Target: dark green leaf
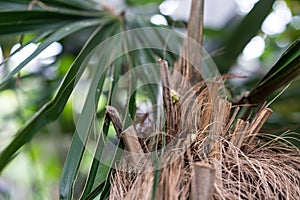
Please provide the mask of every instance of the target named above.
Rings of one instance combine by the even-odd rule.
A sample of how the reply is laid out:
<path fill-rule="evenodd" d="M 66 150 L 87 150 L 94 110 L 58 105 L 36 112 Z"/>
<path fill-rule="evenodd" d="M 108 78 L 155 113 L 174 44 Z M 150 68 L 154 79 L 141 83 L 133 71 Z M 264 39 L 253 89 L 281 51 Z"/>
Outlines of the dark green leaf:
<path fill-rule="evenodd" d="M 163 2 L 163 0 L 125 0 L 125 2 L 129 5 L 134 5 L 132 6 L 137 5 L 146 5 L 144 4 L 154 3 L 159 4 Z"/>
<path fill-rule="evenodd" d="M 108 122 L 104 122 L 103 125 L 102 131 L 98 140 L 97 145 L 96 151 L 92 162 L 91 168 L 89 172 L 88 178 L 86 182 L 86 183 L 81 199 L 85 199 L 91 192 L 98 172 L 98 170 L 102 164 L 101 162 L 100 164 L 99 158 L 101 158 L 103 151 L 105 143 L 105 138 L 107 135 L 109 127 L 109 120 Z M 99 173 L 103 173 L 101 170 Z M 103 135 L 104 133 L 104 137 Z"/>
<path fill-rule="evenodd" d="M 92 163 L 83 193 L 82 194 L 81 199 L 86 199 L 86 198 L 90 193 L 94 185 L 96 177 L 98 171 L 103 165 L 100 161 L 101 158 L 104 151 L 105 143 L 105 139 L 107 136 L 109 128 L 110 121 L 109 118 L 105 118 L 103 121 L 101 130 L 99 138 L 98 138 L 96 150 L 93 159 Z M 110 85 L 108 97 L 108 105 L 110 105 L 111 94 L 116 82 L 118 81 L 118 77 L 111 77 L 113 78 Z M 103 76 L 99 82 L 99 86 L 100 90 L 99 93 L 103 92 L 102 91 L 105 78 L 105 76 Z M 102 176 L 107 177 L 107 173 L 109 173 L 110 169 L 109 170 L 105 170 L 105 172 L 101 171 L 98 173 L 103 173 Z M 97 66 L 100 67 L 102 66 Z"/>
<path fill-rule="evenodd" d="M 259 83 L 257 87 L 256 87 L 248 94 L 247 101 L 254 104 L 262 102 L 269 96 L 274 92 L 280 88 L 286 85 L 299 76 L 300 72 L 300 38 L 294 42 L 291 47 L 286 50 L 281 57 L 275 64 L 271 69 L 262 79 Z"/>
<path fill-rule="evenodd" d="M 95 1 L 89 0 L 68 0 L 70 1 L 62 0 L 43 0 L 46 4 L 55 5 L 59 6 L 60 5 L 71 7 L 73 7 L 79 9 L 91 11 L 92 10 L 96 10 L 100 8 L 98 6 L 97 8 L 97 3 Z"/>
<path fill-rule="evenodd" d="M 63 173 L 61 177 L 60 188 L 60 199 L 71 199 L 72 195 L 74 181 L 78 172 L 79 168 L 85 148 L 85 144 L 87 140 L 89 132 L 90 132 L 96 112 L 96 107 L 98 100 L 99 102 L 100 93 L 95 91 L 102 88 L 98 88 L 99 84 L 99 79 L 101 82 L 101 75 L 104 75 L 104 71 L 106 71 L 107 65 L 110 61 L 110 57 L 106 55 L 111 53 L 111 51 L 108 52 L 102 51 L 105 54 L 97 55 L 99 60 L 99 65 L 96 69 L 94 76 L 84 107 L 77 124 L 77 128 L 72 141 L 64 167 Z M 98 38 L 93 45 L 99 44 L 103 41 L 116 33 L 119 29 L 118 23 L 114 24 L 111 24 L 104 27 L 97 33 L 95 38 Z"/>
<path fill-rule="evenodd" d="M 86 99 L 82 113 L 77 124 L 78 128 L 74 134 L 73 138 L 68 154 L 66 161 L 65 161 L 63 173 L 61 177 L 60 191 L 60 195 L 61 199 L 69 199 L 72 195 L 73 186 L 76 176 L 78 172 L 80 163 L 85 149 L 85 145 L 89 134 L 92 130 L 93 125 L 93 121 L 97 110 L 96 105 L 99 100 L 105 78 L 105 76 L 101 77 L 98 83 L 95 82 L 98 81 L 99 70 L 97 75 L 96 71 L 90 90 Z M 93 165 L 95 161 L 97 165 L 98 164 L 100 156 L 98 156 L 93 158 Z M 97 172 L 98 167 L 89 172 L 93 174 L 92 179 L 95 179 L 96 175 L 92 172 Z M 98 69 L 104 68 L 104 66 L 98 66 Z M 104 148 L 101 144 L 99 148 Z M 102 138 L 100 136 L 100 141 Z M 108 132 L 108 126 L 107 129 Z"/>
<path fill-rule="evenodd" d="M 226 39 L 224 46 L 224 53 L 214 59 L 221 73 L 227 73 L 231 65 L 235 63 L 236 59 L 241 52 L 251 39 L 257 34 L 260 29 L 263 22 L 270 12 L 273 4 L 276 0 L 262 0 L 255 4 L 255 5 L 251 11 L 247 14 L 230 35 L 228 39 Z"/>
<path fill-rule="evenodd" d="M 45 0 L 37 2 L 36 2 L 29 0 L 0 0 L 0 9 L 13 10 L 11 9 L 24 10 L 31 10 L 29 9 L 35 10 L 39 10 L 43 9 L 52 11 L 58 9 L 62 9 L 68 11 L 73 10 L 73 11 L 77 10 L 79 15 L 83 11 L 94 11 L 99 10 L 96 3 L 91 1 L 73 0 L 66 1 L 64 0 Z"/>

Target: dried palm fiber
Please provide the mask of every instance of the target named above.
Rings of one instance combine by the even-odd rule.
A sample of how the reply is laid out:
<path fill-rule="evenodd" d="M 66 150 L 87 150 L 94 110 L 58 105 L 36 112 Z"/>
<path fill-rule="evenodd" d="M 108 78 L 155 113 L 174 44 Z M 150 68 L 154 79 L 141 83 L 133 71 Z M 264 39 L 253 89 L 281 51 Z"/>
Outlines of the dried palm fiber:
<path fill-rule="evenodd" d="M 271 110 L 263 107 L 251 121 L 238 120 L 234 128 L 232 125 L 235 115 L 229 119 L 231 104 L 225 100 L 216 98 L 209 93 L 209 89 L 205 83 L 199 83 L 196 87 L 184 94 L 179 102 L 182 108 L 180 123 L 186 126 L 192 126 L 196 124 L 197 129 L 194 133 L 188 132 L 184 129 L 180 129 L 179 135 L 190 135 L 192 139 L 191 143 L 187 148 L 183 148 L 180 144 L 181 140 L 173 140 L 179 143 L 178 148 L 186 153 L 181 155 L 172 160 L 170 158 L 174 152 L 170 151 L 161 161 L 167 163 L 161 170 L 161 175 L 156 198 L 161 199 L 186 199 L 191 197 L 190 190 L 193 178 L 191 175 L 195 164 L 200 162 L 208 165 L 214 168 L 216 173 L 214 182 L 213 195 L 214 199 L 231 199 L 238 198 L 263 199 L 271 197 L 281 199 L 284 197 L 292 199 L 299 196 L 299 150 L 283 142 L 278 141 L 278 138 L 273 139 L 277 145 L 271 147 L 270 143 L 265 146 L 264 141 L 257 140 L 257 135 L 262 125 L 271 114 Z M 152 193 L 154 176 L 151 170 L 155 170 L 150 158 L 147 162 L 141 164 L 145 166 L 145 173 L 122 172 L 128 170 L 124 164 L 125 169 L 117 170 L 115 176 L 119 179 L 112 179 L 111 199 L 152 199 Z M 213 90 L 218 91 L 217 84 L 211 83 L 210 92 Z M 131 177 L 129 183 L 127 177 Z M 284 157 L 284 161 L 279 159 Z M 236 106 L 232 109 L 237 110 Z M 192 97 L 196 95 L 196 99 Z"/>
<path fill-rule="evenodd" d="M 263 107 L 257 112 L 253 119 L 245 120 L 236 119 L 235 112 L 238 108 L 226 100 L 217 98 L 212 99 L 206 84 L 201 82 L 191 90 L 182 95 L 180 100 L 181 112 L 180 125 L 185 124 L 181 127 L 196 126 L 195 132 L 188 132 L 182 127 L 177 134 L 183 136 L 171 141 L 178 143 L 165 150 L 165 154 L 160 154 L 161 162 L 165 163 L 160 170 L 160 177 L 155 199 L 193 199 L 192 192 L 195 177 L 200 176 L 194 173 L 206 168 L 213 169 L 211 181 L 214 185 L 207 189 L 212 191 L 212 199 L 298 199 L 300 195 L 300 154 L 299 149 L 285 141 L 283 136 L 274 136 L 270 139 L 270 135 L 258 132 L 271 113 L 270 109 Z M 152 199 L 152 193 L 154 181 L 154 166 L 150 156 L 139 164 L 139 170 L 128 170 L 128 164 L 126 159 L 111 177 L 111 184 L 110 199 Z M 212 83 L 212 87 L 217 91 L 218 87 Z M 195 165 L 200 166 L 200 170 L 195 170 Z M 167 134 L 162 131 L 156 135 Z M 238 122 L 233 123 L 234 119 Z"/>

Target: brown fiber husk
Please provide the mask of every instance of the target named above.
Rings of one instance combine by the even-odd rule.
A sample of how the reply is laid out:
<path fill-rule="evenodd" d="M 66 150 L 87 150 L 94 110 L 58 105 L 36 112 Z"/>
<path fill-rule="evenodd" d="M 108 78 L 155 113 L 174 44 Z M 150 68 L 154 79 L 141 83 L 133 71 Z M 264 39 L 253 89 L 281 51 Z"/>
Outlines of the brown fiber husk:
<path fill-rule="evenodd" d="M 116 169 L 111 177 L 110 199 L 152 199 L 153 189 L 156 189 L 155 199 L 281 199 L 300 199 L 300 150 L 284 139 L 289 135 L 275 136 L 271 134 L 259 133 L 260 129 L 271 113 L 270 109 L 263 107 L 250 119 L 246 121 L 239 119 L 237 123 L 236 113 L 239 108 L 227 101 L 212 94 L 206 87 L 214 88 L 216 95 L 219 87 L 209 86 L 205 83 L 199 83 L 193 90 L 181 95 L 179 103 L 181 107 L 180 118 L 180 123 L 185 127 L 192 123 L 197 127 L 192 133 L 183 128 L 179 129 L 177 135 L 184 135 L 180 139 L 171 141 L 177 143 L 172 148 L 166 149 L 164 154 L 160 154 L 161 164 L 159 168 L 154 168 L 152 157 L 142 160 L 139 165 L 139 170 L 128 171 L 128 160 L 124 160 L 121 166 Z M 198 198 L 192 195 L 191 189 L 199 177 L 204 177 L 208 174 L 196 174 L 201 172 L 202 166 L 208 168 L 213 173 L 208 177 L 207 186 L 201 187 L 211 191 L 212 195 L 207 197 L 198 193 Z M 159 181 L 157 186 L 153 188 L 155 177 L 154 169 L 159 169 Z M 156 135 L 164 135 L 173 139 L 174 135 L 165 130 Z M 200 166 L 200 170 L 195 170 L 195 166 Z M 161 139 L 156 141 L 161 144 Z M 144 153 L 150 150 L 144 149 Z"/>

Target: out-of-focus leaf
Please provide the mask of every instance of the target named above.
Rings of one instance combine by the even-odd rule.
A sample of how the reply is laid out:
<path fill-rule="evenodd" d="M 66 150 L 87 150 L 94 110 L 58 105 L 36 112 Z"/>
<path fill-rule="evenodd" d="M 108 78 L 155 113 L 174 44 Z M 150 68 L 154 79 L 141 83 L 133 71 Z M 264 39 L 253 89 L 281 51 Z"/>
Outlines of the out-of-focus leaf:
<path fill-rule="evenodd" d="M 163 0 L 125 0 L 125 2 L 129 5 L 134 5 L 132 6 L 137 5 L 146 5 L 144 4 L 154 3 L 159 4 L 163 2 Z"/>
<path fill-rule="evenodd" d="M 11 78 L 16 74 L 27 64 L 34 58 L 37 56 L 52 43 L 58 41 L 67 36 L 79 30 L 83 29 L 87 27 L 95 26 L 105 22 L 105 20 L 95 19 L 94 20 L 90 20 L 75 22 L 71 24 L 66 25 L 57 30 L 41 43 L 35 51 L 21 63 L 16 67 L 9 73 L 0 81 L 0 85 L 4 84 L 7 80 Z"/>
<path fill-rule="evenodd" d="M 83 1 L 75 0 L 71 1 L 49 0 L 33 2 L 35 1 L 24 1 L 12 0 L 6 1 L 0 0 L 0 35 L 7 34 L 18 34 L 28 32 L 32 32 L 44 30 L 48 30 L 51 28 L 56 28 L 64 24 L 89 18 L 93 18 L 95 17 L 100 18 L 104 16 L 104 12 L 98 10 L 94 3 Z M 88 10 L 84 10 L 85 7 Z"/>
<path fill-rule="evenodd" d="M 6 53 L 8 54 L 6 57 L 4 53 L 4 58 L 5 58 L 0 64 L 0 66 L 8 61 L 10 58 L 11 57 L 24 48 L 29 44 L 32 43 L 38 43 L 42 40 L 49 36 L 49 35 L 53 33 L 53 30 L 48 30 L 50 31 L 46 31 L 42 33 L 38 34 L 37 35 L 36 37 L 24 44 L 23 44 L 12 53 L 10 53 L 11 48 L 6 49 L 7 52 Z M 16 44 L 17 40 L 16 42 L 13 44 Z M 8 37 L 10 36 L 5 36 Z"/>
<path fill-rule="evenodd" d="M 81 75 L 85 66 L 82 66 L 82 64 L 93 49 L 108 35 L 104 34 L 99 35 L 99 28 L 90 38 L 78 56 L 73 63 L 65 77 L 58 91 L 53 99 L 42 107 L 17 133 L 15 137 L 1 153 L 0 156 L 0 173 L 2 170 L 16 154 L 19 149 L 25 144 L 30 141 L 37 131 L 52 121 L 57 119 L 63 110 L 65 105 L 77 82 L 76 78 L 79 78 Z"/>
<path fill-rule="evenodd" d="M 17 9 L 28 10 L 29 8 L 34 9 L 45 9 L 52 10 L 56 8 L 61 9 L 71 9 L 76 10 L 80 12 L 81 11 L 87 10 L 89 11 L 93 10 L 97 10 L 97 6 L 95 2 L 90 1 L 74 0 L 64 1 L 66 0 L 45 0 L 38 2 L 34 2 L 30 0 L 0 0 L 0 8 L 9 10 L 12 9 Z"/>
<path fill-rule="evenodd" d="M 224 53 L 219 56 L 215 57 L 214 60 L 219 68 L 220 72 L 223 73 L 227 73 L 232 64 L 234 64 L 238 56 L 251 39 L 258 33 L 264 20 L 268 15 L 272 8 L 272 6 L 275 0 L 262 0 L 255 4 L 255 5 L 251 11 L 247 14 L 230 35 L 225 41 L 224 46 Z"/>
<path fill-rule="evenodd" d="M 82 20 L 93 17 L 100 17 L 103 12 L 97 12 L 97 14 L 93 14 L 93 12 L 88 13 L 82 13 L 75 11 L 70 13 L 70 11 L 66 10 L 55 11 L 39 10 L 34 10 L 30 11 L 26 10 L 4 10 L 0 12 L 0 35 L 14 34 L 18 34 L 28 32 L 34 32 L 44 30 L 48 30 L 51 28 L 56 28 L 64 24 L 69 23 L 73 21 L 77 21 Z"/>
<path fill-rule="evenodd" d="M 71 19 L 77 17 L 82 18 L 82 16 L 78 14 L 73 14 L 73 17 L 72 15 L 59 12 L 51 12 L 44 10 L 31 10 L 33 11 L 25 10 L 2 10 L 0 13 L 0 26 L 2 26 L 8 24 L 17 24 L 15 25 L 21 24 L 24 22 L 40 23 L 41 24 L 48 22 L 47 20 L 56 21 L 73 20 Z"/>
<path fill-rule="evenodd" d="M 254 104 L 263 102 L 267 97 L 280 88 L 286 85 L 296 78 L 300 73 L 300 38 L 298 38 L 283 54 L 281 57 L 270 70 L 262 79 L 259 83 L 249 94 L 244 100 L 245 101 Z"/>
<path fill-rule="evenodd" d="M 292 62 L 300 58 L 300 38 L 298 38 L 282 55 L 281 57 L 276 63 L 270 70 L 262 79 L 259 83 L 259 84 L 263 84 L 271 79 L 274 79 L 274 76 L 278 76 L 279 73 L 281 77 L 282 76 L 286 73 L 287 73 L 288 68 L 286 67 Z M 296 66 L 290 66 L 291 68 L 289 69 L 293 71 L 297 69 Z"/>
<path fill-rule="evenodd" d="M 15 36 L 10 36 L 2 37 L 1 35 L 0 40 L 1 47 L 4 57 L 4 58 L 8 57 L 10 53 L 11 48 L 17 43 L 18 38 Z M 0 65 L 1 67 L 1 62 Z"/>
<path fill-rule="evenodd" d="M 6 35 L 10 34 L 13 35 L 17 35 L 32 32 L 36 32 L 45 31 L 58 28 L 67 23 L 71 23 L 71 21 L 66 21 L 68 22 L 63 21 L 61 22 L 50 20 L 44 20 L 48 23 L 46 24 L 37 24 L 23 23 L 22 25 L 14 24 L 7 24 L 3 26 L 0 25 L 1 29 L 0 30 L 0 35 Z"/>
<path fill-rule="evenodd" d="M 84 0 L 86 1 L 80 0 L 68 0 L 70 1 L 62 0 L 43 0 L 43 3 L 44 1 L 47 5 L 49 3 L 51 5 L 58 5 L 60 4 L 66 6 L 74 7 L 78 9 L 87 10 L 91 11 L 92 10 L 97 10 L 98 8 L 96 2 L 91 0 Z"/>
<path fill-rule="evenodd" d="M 4 0 L 0 0 L 0 9 L 3 10 L 24 10 L 28 9 L 29 1 L 27 0 L 25 0 L 21 2 L 22 1 L 18 1 L 8 0 L 9 1 Z"/>

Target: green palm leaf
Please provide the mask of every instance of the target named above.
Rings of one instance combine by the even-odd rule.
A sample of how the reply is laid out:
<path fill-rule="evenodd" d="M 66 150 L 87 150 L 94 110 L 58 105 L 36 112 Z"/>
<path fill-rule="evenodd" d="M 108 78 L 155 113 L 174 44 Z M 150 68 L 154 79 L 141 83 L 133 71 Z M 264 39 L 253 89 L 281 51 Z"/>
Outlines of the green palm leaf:
<path fill-rule="evenodd" d="M 103 20 L 95 19 L 94 20 L 90 20 L 75 22 L 71 24 L 66 25 L 60 28 L 43 41 L 34 52 L 21 63 L 16 67 L 9 73 L 0 81 L 0 85 L 3 85 L 7 80 L 11 78 L 16 74 L 24 67 L 34 58 L 37 56 L 51 44 L 54 42 L 58 41 L 67 36 L 79 30 L 89 27 L 98 25 L 104 22 Z"/>
<path fill-rule="evenodd" d="M 224 44 L 224 52 L 222 55 L 218 56 L 214 59 L 221 73 L 226 73 L 235 62 L 238 56 L 249 42 L 259 31 L 264 20 L 270 12 L 273 4 L 276 0 L 263 0 L 256 3 L 252 10 L 245 16 L 239 24 L 237 24 L 232 33 L 225 37 Z"/>
<path fill-rule="evenodd" d="M 256 87 L 251 91 L 247 97 L 247 102 L 254 104 L 263 102 L 268 97 L 277 90 L 282 87 L 286 85 L 299 76 L 300 72 L 300 38 L 298 38 L 283 54 L 281 57 L 274 65 L 270 70 L 262 79 Z"/>
<path fill-rule="evenodd" d="M 96 91 L 102 90 L 103 82 L 101 75 L 105 75 L 106 68 L 110 61 L 109 59 L 105 61 L 105 57 L 108 57 L 105 51 L 103 51 L 105 55 L 99 56 L 99 63 L 101 63 L 94 74 L 95 75 L 91 84 L 91 87 L 85 102 L 83 110 L 77 124 L 77 129 L 74 135 L 69 152 L 67 158 L 65 162 L 63 173 L 61 178 L 60 187 L 60 199 L 71 199 L 72 195 L 73 187 L 74 182 L 79 169 L 79 166 L 81 162 L 89 132 L 90 132 L 93 125 L 92 121 L 95 116 L 97 108 L 95 107 L 99 99 L 101 93 Z M 94 45 L 98 45 L 103 41 L 110 36 L 114 35 L 119 28 L 118 24 L 109 25 L 109 24 L 98 31 L 94 38 L 97 38 L 97 42 L 94 42 Z"/>
<path fill-rule="evenodd" d="M 63 110 L 66 103 L 75 86 L 76 82 L 76 78 L 80 77 L 85 67 L 83 64 L 90 53 L 97 45 L 100 41 L 104 39 L 102 35 L 97 34 L 99 30 L 97 30 L 90 38 L 80 53 L 71 66 L 55 96 L 52 100 L 41 108 L 17 133 L 15 137 L 9 145 L 1 152 L 0 157 L 0 171 L 4 168 L 21 147 L 32 139 L 36 132 L 47 124 L 54 120 L 56 120 Z M 13 71 L 17 73 L 16 69 Z"/>

